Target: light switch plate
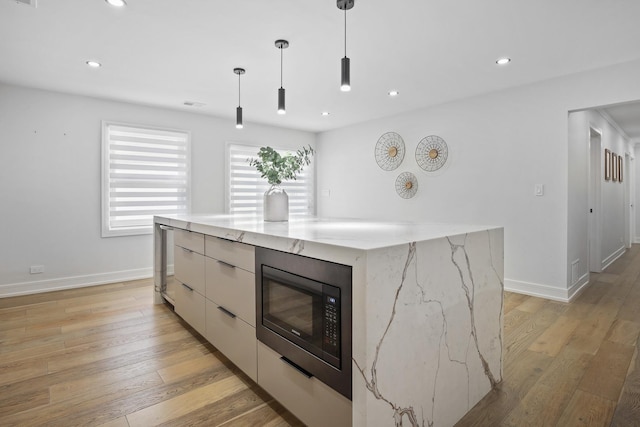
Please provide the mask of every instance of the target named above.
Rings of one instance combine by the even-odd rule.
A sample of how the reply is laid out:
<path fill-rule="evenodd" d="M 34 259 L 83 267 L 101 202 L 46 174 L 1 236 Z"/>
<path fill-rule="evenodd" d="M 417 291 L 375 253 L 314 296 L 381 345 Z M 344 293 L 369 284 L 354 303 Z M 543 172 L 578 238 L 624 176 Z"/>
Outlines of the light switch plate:
<path fill-rule="evenodd" d="M 537 184 L 535 185 L 534 194 L 537 196 L 543 196 L 544 194 L 544 185 L 542 184 Z"/>

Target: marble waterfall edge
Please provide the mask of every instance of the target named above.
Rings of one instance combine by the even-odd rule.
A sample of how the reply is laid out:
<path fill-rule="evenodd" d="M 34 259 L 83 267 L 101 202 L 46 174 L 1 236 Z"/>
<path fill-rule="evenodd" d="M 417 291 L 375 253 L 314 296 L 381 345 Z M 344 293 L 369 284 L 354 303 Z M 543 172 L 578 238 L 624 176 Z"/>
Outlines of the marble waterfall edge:
<path fill-rule="evenodd" d="M 370 426 L 387 425 L 448 427 L 453 425 L 495 386 L 502 380 L 503 244 L 503 229 L 494 229 L 415 243 L 367 252 L 365 296 L 366 306 L 364 318 L 354 319 L 354 334 L 363 338 L 354 340 L 354 383 L 353 387 L 354 425 Z M 366 343 L 363 347 L 355 342 Z"/>

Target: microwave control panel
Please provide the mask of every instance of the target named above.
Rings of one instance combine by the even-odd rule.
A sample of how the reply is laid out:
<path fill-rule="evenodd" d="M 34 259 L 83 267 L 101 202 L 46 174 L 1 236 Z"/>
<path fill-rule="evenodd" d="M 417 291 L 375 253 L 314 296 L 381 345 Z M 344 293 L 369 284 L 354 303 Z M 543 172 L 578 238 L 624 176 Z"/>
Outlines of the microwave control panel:
<path fill-rule="evenodd" d="M 331 354 L 339 355 L 339 337 L 340 325 L 338 308 L 337 306 L 338 302 L 336 298 L 331 296 L 325 295 L 324 314 L 324 342 L 326 346 L 324 350 Z"/>

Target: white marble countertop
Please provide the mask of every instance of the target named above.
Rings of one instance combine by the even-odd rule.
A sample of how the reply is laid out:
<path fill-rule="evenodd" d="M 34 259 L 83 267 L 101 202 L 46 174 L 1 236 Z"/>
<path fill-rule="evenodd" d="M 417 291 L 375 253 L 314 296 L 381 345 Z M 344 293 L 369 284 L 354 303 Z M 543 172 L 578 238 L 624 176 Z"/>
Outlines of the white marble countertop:
<path fill-rule="evenodd" d="M 501 227 L 461 224 L 397 222 L 373 220 L 307 217 L 290 217 L 289 222 L 265 222 L 260 216 L 208 215 L 178 215 L 156 216 L 154 222 L 205 233 L 209 227 L 226 230 L 230 232 L 246 232 L 260 235 L 292 239 L 362 250 L 370 250 L 400 245 L 418 241 L 423 241 L 492 229 Z"/>

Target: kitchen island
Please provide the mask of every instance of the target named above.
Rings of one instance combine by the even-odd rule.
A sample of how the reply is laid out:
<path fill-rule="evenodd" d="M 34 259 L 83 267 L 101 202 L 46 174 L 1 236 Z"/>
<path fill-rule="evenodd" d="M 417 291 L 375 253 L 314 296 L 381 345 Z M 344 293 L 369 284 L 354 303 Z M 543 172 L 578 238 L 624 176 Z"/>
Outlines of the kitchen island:
<path fill-rule="evenodd" d="M 337 418 L 316 422 L 324 424 L 363 426 L 451 426 L 502 380 L 503 244 L 503 228 L 463 225 L 402 223 L 347 219 L 293 218 L 288 222 L 266 223 L 259 217 L 239 217 L 220 215 L 190 215 L 171 217 L 155 217 L 155 281 L 156 303 L 163 303 L 166 282 L 165 229 L 170 228 L 252 247 L 261 247 L 349 266 L 352 270 L 352 400 L 323 389 L 317 401 L 298 404 L 308 390 L 308 399 L 313 399 L 317 385 L 303 385 L 297 378 L 285 387 L 270 389 L 267 376 L 274 374 L 273 364 L 266 363 L 261 371 L 259 353 L 268 354 L 256 342 L 257 368 L 239 366 L 285 406 L 307 424 L 335 409 Z M 208 328 L 215 327 L 207 312 L 199 333 L 208 336 Z"/>

